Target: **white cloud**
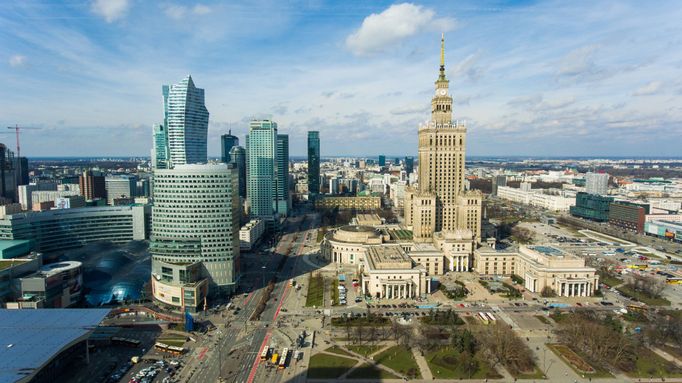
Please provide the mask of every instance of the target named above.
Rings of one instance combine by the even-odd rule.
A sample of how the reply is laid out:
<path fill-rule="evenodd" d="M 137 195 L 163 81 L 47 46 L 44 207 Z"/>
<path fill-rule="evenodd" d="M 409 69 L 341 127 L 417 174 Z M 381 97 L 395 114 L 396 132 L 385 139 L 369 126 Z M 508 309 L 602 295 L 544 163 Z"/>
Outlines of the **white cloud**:
<path fill-rule="evenodd" d="M 203 15 L 207 14 L 211 12 L 211 8 L 207 6 L 202 4 L 198 4 L 191 8 L 182 5 L 174 4 L 170 4 L 165 7 L 164 12 L 167 16 L 173 19 L 178 20 L 182 19 L 191 14 L 196 15 Z"/>
<path fill-rule="evenodd" d="M 103 17 L 109 23 L 110 23 L 124 16 L 128 9 L 130 5 L 129 0 L 93 0 L 91 7 L 92 11 L 96 14 Z"/>
<path fill-rule="evenodd" d="M 198 15 L 202 15 L 210 13 L 211 9 L 207 6 L 202 4 L 198 4 L 193 7 L 193 13 Z"/>
<path fill-rule="evenodd" d="M 598 47 L 595 45 L 591 45 L 579 48 L 572 51 L 567 54 L 560 63 L 559 72 L 560 75 L 575 76 L 579 76 L 591 71 L 594 69 L 593 56 Z"/>
<path fill-rule="evenodd" d="M 16 54 L 14 55 L 13 55 L 9 58 L 8 62 L 11 67 L 19 67 L 25 65 L 27 61 L 27 57 L 22 55 Z"/>
<path fill-rule="evenodd" d="M 633 96 L 642 96 L 653 95 L 661 91 L 662 89 L 662 85 L 663 85 L 661 81 L 652 81 L 642 86 L 636 90 L 633 94 Z"/>
<path fill-rule="evenodd" d="M 454 29 L 455 21 L 451 18 L 436 18 L 435 11 L 410 3 L 402 3 L 391 6 L 379 14 L 373 13 L 365 18 L 360 28 L 346 38 L 346 47 L 355 54 L 360 55 L 369 54 L 381 51 L 386 47 L 423 31 L 428 30 L 448 31 Z"/>

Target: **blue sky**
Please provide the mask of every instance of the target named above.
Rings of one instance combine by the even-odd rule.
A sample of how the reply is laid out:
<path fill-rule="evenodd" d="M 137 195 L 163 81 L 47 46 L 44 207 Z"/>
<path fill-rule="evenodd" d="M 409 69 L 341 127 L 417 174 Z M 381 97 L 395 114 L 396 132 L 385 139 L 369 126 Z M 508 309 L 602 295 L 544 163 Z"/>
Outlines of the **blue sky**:
<path fill-rule="evenodd" d="M 230 129 L 243 140 L 249 119 L 267 117 L 278 122 L 281 132 L 290 134 L 291 155 L 304 154 L 306 130 L 320 130 L 323 155 L 417 154 L 417 125 L 429 118 L 430 99 L 437 74 L 441 31 L 446 33 L 446 67 L 454 100 L 454 117 L 469 123 L 468 153 L 472 155 L 569 155 L 680 156 L 682 139 L 682 9 L 676 1 L 583 1 L 453 1 L 398 3 L 378 1 L 276 1 L 212 2 L 119 0 L 65 1 L 2 2 L 0 11 L 0 121 L 5 127 L 16 124 L 43 128 L 23 133 L 22 156 L 148 155 L 151 144 L 151 125 L 162 120 L 161 85 L 177 82 L 190 73 L 198 87 L 204 88 L 210 117 L 209 155 L 219 155 L 219 136 Z M 13 147 L 13 136 L 7 134 L 0 140 Z"/>

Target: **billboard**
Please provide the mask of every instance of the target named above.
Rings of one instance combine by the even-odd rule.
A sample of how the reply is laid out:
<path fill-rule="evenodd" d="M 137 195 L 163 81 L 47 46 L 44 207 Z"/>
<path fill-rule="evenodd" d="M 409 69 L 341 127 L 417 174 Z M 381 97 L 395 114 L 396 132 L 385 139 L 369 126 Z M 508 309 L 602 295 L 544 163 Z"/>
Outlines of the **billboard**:
<path fill-rule="evenodd" d="M 69 198 L 59 197 L 57 198 L 56 198 L 54 202 L 55 204 L 55 209 L 68 209 L 72 206 L 70 206 L 70 202 L 71 202 Z"/>

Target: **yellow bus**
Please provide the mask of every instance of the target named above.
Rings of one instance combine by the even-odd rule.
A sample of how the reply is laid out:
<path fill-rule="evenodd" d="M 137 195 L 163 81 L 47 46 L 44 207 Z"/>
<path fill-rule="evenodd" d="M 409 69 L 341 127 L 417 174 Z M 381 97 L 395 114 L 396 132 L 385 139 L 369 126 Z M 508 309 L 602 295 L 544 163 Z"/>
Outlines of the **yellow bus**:
<path fill-rule="evenodd" d="M 278 363 L 279 355 L 276 353 L 275 352 L 272 356 L 271 361 L 272 364 L 276 364 Z"/>

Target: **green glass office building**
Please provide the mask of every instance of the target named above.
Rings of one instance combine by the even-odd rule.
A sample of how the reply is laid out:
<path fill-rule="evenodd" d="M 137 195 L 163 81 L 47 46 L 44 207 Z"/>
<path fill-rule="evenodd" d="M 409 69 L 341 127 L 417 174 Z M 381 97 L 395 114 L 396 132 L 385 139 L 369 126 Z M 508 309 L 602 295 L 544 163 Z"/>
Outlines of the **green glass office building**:
<path fill-rule="evenodd" d="M 312 199 L 319 194 L 320 188 L 320 140 L 318 131 L 309 131 L 308 134 L 307 156 L 308 162 L 308 187 L 309 195 Z"/>

